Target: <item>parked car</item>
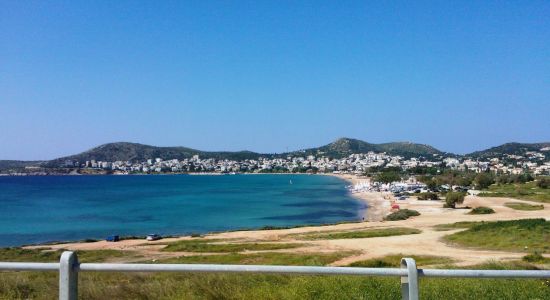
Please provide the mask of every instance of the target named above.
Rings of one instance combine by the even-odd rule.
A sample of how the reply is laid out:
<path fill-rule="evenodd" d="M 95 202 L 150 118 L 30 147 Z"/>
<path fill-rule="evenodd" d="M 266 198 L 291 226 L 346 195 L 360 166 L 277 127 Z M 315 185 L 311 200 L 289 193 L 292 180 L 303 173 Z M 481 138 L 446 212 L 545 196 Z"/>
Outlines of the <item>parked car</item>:
<path fill-rule="evenodd" d="M 148 241 L 152 241 L 159 240 L 162 238 L 160 235 L 156 234 L 149 234 L 146 236 L 146 240 Z"/>
<path fill-rule="evenodd" d="M 106 239 L 106 241 L 111 242 L 116 242 L 120 241 L 120 239 L 119 235 L 111 235 L 112 236 L 108 236 Z"/>

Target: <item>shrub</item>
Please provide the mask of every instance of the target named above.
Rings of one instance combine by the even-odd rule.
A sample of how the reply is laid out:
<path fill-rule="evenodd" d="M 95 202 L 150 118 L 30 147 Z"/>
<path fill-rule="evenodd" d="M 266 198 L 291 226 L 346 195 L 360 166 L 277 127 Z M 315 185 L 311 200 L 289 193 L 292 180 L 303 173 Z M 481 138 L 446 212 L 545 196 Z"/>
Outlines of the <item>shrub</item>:
<path fill-rule="evenodd" d="M 524 256 L 522 259 L 522 260 L 527 262 L 534 263 L 545 262 L 547 259 L 538 252 L 536 250 L 535 252 Z"/>
<path fill-rule="evenodd" d="M 474 180 L 475 181 L 475 185 L 477 189 L 485 189 L 495 182 L 493 175 L 489 173 L 481 173 L 477 175 Z"/>
<path fill-rule="evenodd" d="M 418 211 L 414 210 L 405 209 L 401 209 L 401 210 L 394 212 L 385 217 L 385 220 L 390 221 L 405 220 L 412 216 L 419 216 L 420 214 Z"/>
<path fill-rule="evenodd" d="M 419 195 L 418 196 L 418 200 L 439 200 L 438 194 L 436 193 L 430 192 L 426 192 L 428 193 L 422 193 Z"/>
<path fill-rule="evenodd" d="M 537 179 L 537 185 L 539 188 L 546 189 L 550 186 L 550 178 L 544 177 L 540 177 L 542 178 Z"/>
<path fill-rule="evenodd" d="M 480 206 L 482 207 L 477 207 L 471 210 L 469 214 L 475 215 L 480 214 L 492 214 L 496 212 L 492 209 L 488 207 L 486 207 Z"/>
<path fill-rule="evenodd" d="M 465 193 L 461 192 L 448 192 L 446 195 L 445 203 L 444 207 L 453 208 L 453 209 L 456 208 L 456 204 L 462 204 L 464 201 L 465 197 Z"/>

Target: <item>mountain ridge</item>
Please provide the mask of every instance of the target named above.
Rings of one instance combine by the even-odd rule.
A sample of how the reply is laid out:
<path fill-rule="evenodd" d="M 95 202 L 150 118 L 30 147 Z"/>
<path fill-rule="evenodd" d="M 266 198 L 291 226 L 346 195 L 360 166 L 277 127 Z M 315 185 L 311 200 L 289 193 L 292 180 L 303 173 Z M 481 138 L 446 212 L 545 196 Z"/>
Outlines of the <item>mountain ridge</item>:
<path fill-rule="evenodd" d="M 276 154 L 260 153 L 246 150 L 240 151 L 203 151 L 182 146 L 162 147 L 130 142 L 117 142 L 103 144 L 77 154 L 62 157 L 47 161 L 30 161 L 0 160 L 0 169 L 23 167 L 37 165 L 48 167 L 56 167 L 61 166 L 67 161 L 77 161 L 82 163 L 88 160 L 105 161 L 144 161 L 151 158 L 174 159 L 182 160 L 197 155 L 203 158 L 226 159 L 233 160 L 256 159 L 260 157 L 270 158 L 292 156 L 323 155 L 334 158 L 340 158 L 353 154 L 366 153 L 370 151 L 402 156 L 406 158 L 415 157 L 424 157 L 429 158 L 442 155 L 466 157 L 477 159 L 492 157 L 498 157 L 508 154 L 522 155 L 527 151 L 538 151 L 543 148 L 550 147 L 550 142 L 534 143 L 522 143 L 512 142 L 463 155 L 459 155 L 441 151 L 430 145 L 408 142 L 394 142 L 375 144 L 352 138 L 343 137 L 323 146 Z M 545 155 L 550 157 L 550 150 Z"/>

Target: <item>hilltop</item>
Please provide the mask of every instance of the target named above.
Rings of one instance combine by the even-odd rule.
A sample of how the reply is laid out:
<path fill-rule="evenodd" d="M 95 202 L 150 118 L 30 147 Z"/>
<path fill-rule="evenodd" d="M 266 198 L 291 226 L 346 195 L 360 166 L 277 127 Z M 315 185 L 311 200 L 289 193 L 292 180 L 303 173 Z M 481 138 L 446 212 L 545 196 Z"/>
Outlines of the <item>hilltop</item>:
<path fill-rule="evenodd" d="M 101 161 L 144 161 L 151 158 L 160 158 L 164 160 L 173 159 L 188 159 L 195 155 L 199 155 L 202 158 L 227 159 L 238 160 L 259 158 L 260 154 L 248 151 L 228 152 L 223 151 L 217 152 L 202 151 L 185 147 L 160 147 L 136 143 L 122 142 L 104 144 L 81 153 L 65 157 L 58 158 L 47 162 L 46 166 L 57 166 L 62 165 L 66 160 L 83 162 L 92 160 Z"/>
<path fill-rule="evenodd" d="M 327 145 L 315 148 L 311 148 L 300 151 L 292 152 L 289 154 L 321 155 L 325 155 L 330 157 L 339 158 L 353 154 L 366 153 L 370 151 L 375 152 L 385 152 L 390 155 L 396 155 L 403 156 L 408 158 L 413 157 L 431 157 L 434 155 L 441 155 L 445 153 L 431 146 L 408 142 L 396 142 L 377 144 L 370 143 L 356 139 L 346 138 L 341 138 Z"/>
<path fill-rule="evenodd" d="M 513 142 L 511 143 L 505 143 L 505 144 L 487 149 L 486 150 L 478 151 L 466 155 L 464 156 L 475 158 L 480 158 L 482 159 L 487 158 L 491 158 L 495 157 L 499 158 L 505 155 L 515 155 L 524 156 L 526 152 L 535 151 L 539 151 L 544 148 L 550 148 L 550 142 L 536 143 L 519 143 Z M 546 151 L 546 158 L 549 159 L 550 151 Z"/>

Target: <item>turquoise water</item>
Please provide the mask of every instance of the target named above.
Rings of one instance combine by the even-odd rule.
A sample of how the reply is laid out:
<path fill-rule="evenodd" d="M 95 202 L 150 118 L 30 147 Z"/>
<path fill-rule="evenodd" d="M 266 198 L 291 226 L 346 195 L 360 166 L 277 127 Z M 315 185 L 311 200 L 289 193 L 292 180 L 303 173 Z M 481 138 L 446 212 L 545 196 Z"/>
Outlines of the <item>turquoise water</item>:
<path fill-rule="evenodd" d="M 287 175 L 233 175 L 219 176 L 157 175 L 153 176 L 56 176 L 0 177 L 0 246 L 12 246 L 53 241 L 79 240 L 89 238 L 103 238 L 110 234 L 129 235 L 145 235 L 149 233 L 159 233 L 165 235 L 198 233 L 270 226 L 290 226 L 308 224 L 332 223 L 342 221 L 358 220 L 364 207 L 347 193 L 344 180 L 329 176 Z"/>

